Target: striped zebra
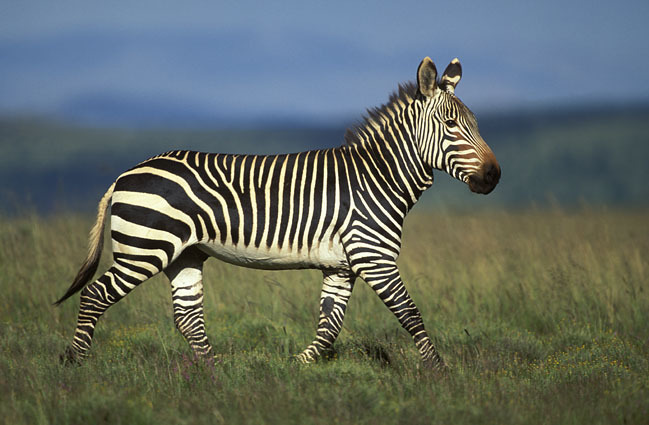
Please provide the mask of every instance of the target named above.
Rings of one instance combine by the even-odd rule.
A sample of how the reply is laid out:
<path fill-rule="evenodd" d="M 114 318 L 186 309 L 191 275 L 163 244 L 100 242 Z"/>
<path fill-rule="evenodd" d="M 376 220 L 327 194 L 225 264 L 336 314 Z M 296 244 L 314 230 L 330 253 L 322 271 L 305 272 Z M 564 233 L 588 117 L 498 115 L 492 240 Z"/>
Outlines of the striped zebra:
<path fill-rule="evenodd" d="M 71 346 L 61 358 L 68 362 L 86 358 L 98 319 L 109 307 L 123 298 L 134 288 L 161 271 L 167 275 L 171 284 L 175 325 L 197 355 L 209 357 L 215 355 L 206 335 L 203 313 L 202 266 L 210 256 L 238 265 L 261 269 L 321 269 L 323 276 L 319 318 L 315 340 L 296 358 L 305 363 L 312 362 L 335 341 L 341 329 L 346 308 L 357 276 L 368 284 L 411 335 L 425 365 L 436 368 L 445 365 L 424 328 L 421 315 L 404 286 L 396 262 L 400 250 L 403 219 L 424 191 L 433 184 L 433 169 L 442 170 L 468 185 L 472 192 L 488 194 L 499 181 L 500 169 L 493 153 L 480 136 L 475 116 L 454 94 L 454 90 L 461 77 L 461 64 L 454 58 L 438 81 L 435 64 L 427 56 L 418 67 L 416 83 L 402 84 L 385 105 L 369 110 L 363 123 L 347 131 L 344 145 L 329 149 L 277 155 L 240 155 L 171 151 L 149 159 L 120 175 L 100 200 L 96 222 L 90 233 L 89 253 L 71 286 L 56 305 L 81 290 L 78 321 Z M 108 270 L 88 286 L 97 269 L 103 245 L 103 230 L 109 204 L 113 262 Z"/>

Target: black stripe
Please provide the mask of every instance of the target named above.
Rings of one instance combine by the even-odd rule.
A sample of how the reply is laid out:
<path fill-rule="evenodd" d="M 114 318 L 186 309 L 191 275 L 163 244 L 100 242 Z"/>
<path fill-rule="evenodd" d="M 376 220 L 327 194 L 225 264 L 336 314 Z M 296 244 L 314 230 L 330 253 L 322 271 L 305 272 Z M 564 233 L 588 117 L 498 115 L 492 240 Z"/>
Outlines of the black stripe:
<path fill-rule="evenodd" d="M 116 202 L 111 207 L 111 214 L 119 217 L 129 222 L 150 228 L 159 230 L 169 232 L 180 238 L 184 243 L 188 240 L 191 234 L 191 229 L 187 224 L 179 220 L 173 218 L 158 211 L 144 207 Z"/>
<path fill-rule="evenodd" d="M 295 184 L 294 191 L 291 196 L 293 197 L 293 215 L 292 220 L 289 224 L 289 237 L 288 239 L 290 246 L 293 246 L 299 226 L 298 219 L 300 206 L 301 208 L 300 197 L 301 193 L 300 188 L 302 176 L 305 169 L 306 153 L 301 153 L 296 155 L 295 165 L 294 163 L 295 171 Z"/>
<path fill-rule="evenodd" d="M 268 222 L 269 227 L 266 245 L 269 249 L 272 245 L 272 242 L 278 227 L 281 223 L 278 223 L 279 197 L 279 189 L 281 182 L 281 171 L 283 163 L 286 159 L 286 155 L 279 155 L 275 157 L 273 175 L 270 184 L 271 191 L 268 193 L 270 204 Z"/>
<path fill-rule="evenodd" d="M 239 174 L 243 176 L 242 185 L 239 184 L 239 179 L 235 180 L 238 195 L 240 199 L 243 215 L 242 220 L 243 224 L 244 246 L 249 246 L 252 238 L 252 219 L 254 212 L 252 208 L 252 195 L 249 190 L 252 170 L 252 162 L 255 157 L 246 155 L 242 160 L 243 165 L 239 171 Z M 245 164 L 243 161 L 245 158 Z"/>
<path fill-rule="evenodd" d="M 348 182 L 349 176 L 346 167 L 351 165 L 348 161 L 347 164 L 343 158 L 344 153 L 349 151 L 334 150 L 334 160 L 337 161 L 338 167 L 337 174 L 334 178 L 338 181 L 340 191 L 339 198 L 340 204 L 338 214 L 335 218 L 334 215 L 333 203 L 330 215 L 331 215 L 331 220 L 336 220 L 333 228 L 333 235 L 337 234 L 342 225 L 349 210 L 351 196 L 349 192 Z M 332 183 L 326 187 L 330 191 L 328 196 L 334 196 L 335 200 L 335 189 Z"/>
<path fill-rule="evenodd" d="M 313 202 L 312 208 L 314 213 L 310 222 L 307 234 L 307 242 L 309 248 L 313 246 L 314 239 L 317 228 L 325 212 L 323 210 L 323 197 L 324 189 L 323 185 L 324 173 L 324 160 L 326 153 L 322 151 L 315 152 L 318 158 L 317 168 L 314 172 L 316 173 Z"/>
<path fill-rule="evenodd" d="M 284 180 L 279 184 L 283 185 L 283 199 L 281 220 L 279 224 L 278 245 L 281 248 L 287 233 L 291 225 L 289 221 L 290 211 L 290 202 L 293 195 L 291 192 L 292 176 L 293 171 L 296 164 L 297 154 L 287 155 L 287 162 Z"/>
<path fill-rule="evenodd" d="M 301 250 L 303 246 L 303 238 L 308 225 L 308 221 L 309 211 L 312 206 L 310 204 L 311 191 L 310 187 L 313 174 L 315 172 L 314 165 L 314 161 L 316 157 L 316 152 L 310 152 L 308 159 L 305 163 L 304 171 L 305 179 L 303 194 L 303 214 L 299 223 L 299 227 L 297 237 L 298 250 Z"/>
<path fill-rule="evenodd" d="M 257 210 L 255 213 L 257 217 L 257 227 L 254 242 L 254 247 L 260 247 L 265 225 L 267 218 L 265 212 L 266 201 L 265 194 L 265 183 L 267 180 L 272 159 L 267 156 L 259 156 L 256 163 L 255 178 L 253 182 L 257 204 Z M 257 184 L 261 181 L 261 185 Z M 262 163 L 264 164 L 262 169 Z"/>
<path fill-rule="evenodd" d="M 158 257 L 150 255 L 126 254 L 128 253 L 115 252 L 113 256 L 115 260 L 121 259 L 138 261 L 145 262 L 149 263 L 155 267 L 159 270 L 162 270 L 163 266 L 162 261 Z"/>
<path fill-rule="evenodd" d="M 127 235 L 112 229 L 111 234 L 112 239 L 120 243 L 133 247 L 153 250 L 158 249 L 164 251 L 167 256 L 168 264 L 173 257 L 174 251 L 174 246 L 170 242 L 159 240 L 146 239 Z"/>
<path fill-rule="evenodd" d="M 151 271 L 140 266 L 135 265 L 123 259 L 117 258 L 115 258 L 115 263 L 119 264 L 133 272 L 144 275 L 148 278 L 152 276 L 153 274 Z"/>

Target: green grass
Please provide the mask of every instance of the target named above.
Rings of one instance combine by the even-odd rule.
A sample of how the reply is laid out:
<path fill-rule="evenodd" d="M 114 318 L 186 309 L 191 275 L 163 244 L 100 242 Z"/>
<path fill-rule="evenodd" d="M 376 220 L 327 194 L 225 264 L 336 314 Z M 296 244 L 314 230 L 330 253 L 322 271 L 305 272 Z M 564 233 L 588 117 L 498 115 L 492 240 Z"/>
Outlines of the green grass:
<path fill-rule="evenodd" d="M 440 377 L 421 369 L 417 351 L 407 334 L 367 286 L 359 280 L 350 303 L 344 327 L 334 351 L 315 365 L 300 365 L 289 360 L 314 338 L 321 276 L 317 271 L 266 272 L 242 269 L 210 259 L 205 270 L 207 331 L 220 358 L 213 366 L 194 360 L 185 341 L 173 327 L 169 283 L 161 275 L 147 282 L 110 310 L 99 322 L 90 359 L 78 367 L 60 366 L 58 357 L 68 343 L 75 325 L 78 296 L 56 309 L 50 304 L 66 290 L 84 257 L 91 217 L 69 215 L 0 219 L 0 417 L 4 423 L 154 423 L 177 424 L 216 423 L 277 423 L 281 424 L 470 423 L 646 423 L 649 413 L 649 217 L 647 211 L 553 211 L 434 214 L 417 211 L 407 220 L 400 266 L 406 285 L 420 309 L 431 336 L 452 369 L 448 375 Z"/>

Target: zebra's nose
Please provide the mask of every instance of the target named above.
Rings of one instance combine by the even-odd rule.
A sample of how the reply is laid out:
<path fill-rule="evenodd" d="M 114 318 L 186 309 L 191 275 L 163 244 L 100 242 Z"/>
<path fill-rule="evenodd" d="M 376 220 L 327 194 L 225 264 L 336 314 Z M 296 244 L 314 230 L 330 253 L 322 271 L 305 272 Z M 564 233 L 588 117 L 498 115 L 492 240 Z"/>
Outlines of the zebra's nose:
<path fill-rule="evenodd" d="M 484 172 L 484 181 L 486 185 L 492 188 L 496 186 L 499 181 L 501 173 L 500 167 L 497 163 L 493 163 L 489 162 L 491 163 L 486 164 Z"/>
<path fill-rule="evenodd" d="M 496 161 L 491 161 L 485 162 L 479 171 L 469 177 L 469 186 L 470 190 L 476 193 L 487 194 L 491 192 L 499 182 L 501 172 L 500 167 Z"/>

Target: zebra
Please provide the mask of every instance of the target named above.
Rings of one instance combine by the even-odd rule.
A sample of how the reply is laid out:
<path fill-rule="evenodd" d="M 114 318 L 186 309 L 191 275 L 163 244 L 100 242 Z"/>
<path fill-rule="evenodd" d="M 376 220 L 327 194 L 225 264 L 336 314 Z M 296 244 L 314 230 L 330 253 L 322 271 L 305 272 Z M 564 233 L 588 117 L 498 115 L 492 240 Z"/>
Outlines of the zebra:
<path fill-rule="evenodd" d="M 211 359 L 215 354 L 204 329 L 202 269 L 209 256 L 240 266 L 261 269 L 320 269 L 323 277 L 316 337 L 296 358 L 303 363 L 311 363 L 332 346 L 342 328 L 346 307 L 357 277 L 370 286 L 413 339 L 425 367 L 437 368 L 446 366 L 425 330 L 420 312 L 405 287 L 395 260 L 400 254 L 402 227 L 405 216 L 433 181 L 433 169 L 442 170 L 468 185 L 472 192 L 486 194 L 492 191 L 500 179 L 500 167 L 493 153 L 480 136 L 475 116 L 454 94 L 463 72 L 458 58 L 452 60 L 439 80 L 434 61 L 426 56 L 418 66 L 416 82 L 401 83 L 385 105 L 369 109 L 361 122 L 347 130 L 342 146 L 327 149 L 275 155 L 237 155 L 175 150 L 150 158 L 118 176 L 100 200 L 95 224 L 90 231 L 89 252 L 71 286 L 55 305 L 81 290 L 78 320 L 72 341 L 61 360 L 75 362 L 87 358 L 96 324 L 102 314 L 141 283 L 162 271 L 170 279 L 174 322 L 196 355 Z M 98 268 L 109 206 L 113 262 L 105 273 L 88 285 Z"/>

